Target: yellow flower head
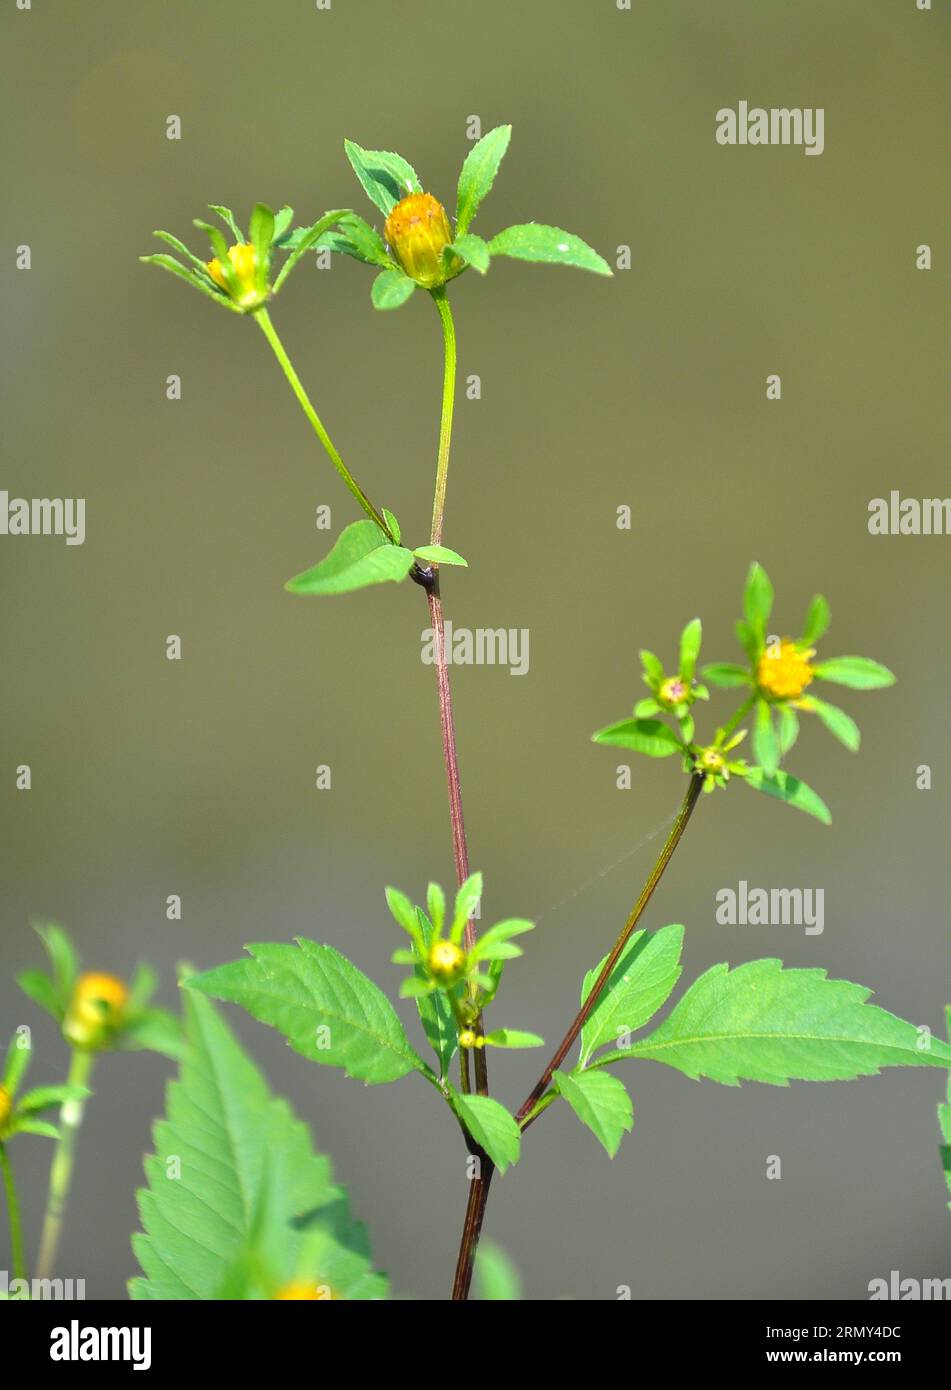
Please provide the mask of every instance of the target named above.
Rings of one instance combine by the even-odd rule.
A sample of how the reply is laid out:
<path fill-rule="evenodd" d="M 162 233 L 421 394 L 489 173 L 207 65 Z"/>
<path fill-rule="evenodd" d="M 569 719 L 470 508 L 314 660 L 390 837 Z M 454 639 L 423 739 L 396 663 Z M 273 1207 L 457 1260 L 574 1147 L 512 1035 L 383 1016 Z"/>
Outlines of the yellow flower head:
<path fill-rule="evenodd" d="M 275 1300 L 284 1301 L 341 1301 L 341 1296 L 330 1284 L 300 1280 L 295 1280 L 283 1286 L 275 1295 Z"/>
<path fill-rule="evenodd" d="M 401 200 L 391 211 L 385 222 L 385 237 L 395 258 L 410 277 L 423 288 L 432 289 L 444 283 L 448 276 L 441 256 L 444 248 L 452 243 L 453 235 L 449 219 L 444 208 L 436 198 L 426 193 L 413 193 Z"/>
<path fill-rule="evenodd" d="M 814 673 L 810 662 L 816 653 L 814 648 L 799 649 L 791 639 L 784 638 L 778 646 L 767 648 L 760 657 L 757 674 L 758 683 L 761 690 L 779 699 L 797 699 L 814 679 Z"/>
<path fill-rule="evenodd" d="M 680 676 L 666 678 L 659 688 L 657 695 L 658 700 L 665 705 L 676 706 L 686 700 L 690 692 L 688 685 Z"/>
<path fill-rule="evenodd" d="M 428 960 L 429 970 L 433 977 L 445 985 L 454 984 L 464 972 L 466 961 L 465 952 L 457 945 L 446 939 L 434 943 L 429 953 Z"/>
<path fill-rule="evenodd" d="M 237 280 L 237 289 L 233 297 L 240 305 L 247 307 L 255 303 L 259 297 L 256 285 L 257 259 L 254 246 L 248 242 L 232 245 L 228 252 L 228 258 Z M 206 264 L 211 277 L 218 286 L 228 293 L 228 285 L 219 259 L 215 257 Z"/>
<path fill-rule="evenodd" d="M 9 1118 L 13 1108 L 13 1099 L 9 1092 L 2 1086 L 0 1086 L 0 1133 Z"/>
<path fill-rule="evenodd" d="M 726 765 L 726 760 L 723 754 L 715 747 L 709 747 L 702 750 L 697 760 L 697 768 L 706 773 L 718 774 L 723 772 Z"/>
<path fill-rule="evenodd" d="M 80 976 L 75 985 L 64 1022 L 64 1033 L 68 1041 L 77 1046 L 94 1049 L 102 1046 L 124 1020 L 128 996 L 128 991 L 124 983 L 112 975 L 101 973 L 87 973 Z"/>

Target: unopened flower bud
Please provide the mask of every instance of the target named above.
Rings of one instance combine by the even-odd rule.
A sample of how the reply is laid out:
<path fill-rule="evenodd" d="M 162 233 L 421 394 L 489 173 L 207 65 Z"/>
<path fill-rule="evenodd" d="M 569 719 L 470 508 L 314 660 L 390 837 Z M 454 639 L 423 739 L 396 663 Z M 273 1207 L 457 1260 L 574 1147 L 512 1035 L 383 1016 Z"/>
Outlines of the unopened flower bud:
<path fill-rule="evenodd" d="M 214 282 L 244 308 L 256 307 L 259 302 L 263 302 L 256 285 L 257 265 L 257 258 L 254 246 L 249 243 L 239 243 L 231 247 L 228 252 L 228 259 L 233 270 L 236 283 L 234 293 L 230 289 L 220 261 L 217 256 L 207 263 L 207 269 Z"/>
<path fill-rule="evenodd" d="M 391 211 L 385 222 L 385 237 L 394 256 L 408 276 L 423 288 L 432 289 L 443 284 L 449 276 L 443 258 L 443 250 L 453 242 L 453 233 L 446 211 L 436 198 L 426 193 L 413 193 L 401 200 Z"/>
<path fill-rule="evenodd" d="M 9 1092 L 2 1086 L 0 1086 L 0 1132 L 2 1132 L 4 1126 L 9 1118 L 13 1108 L 13 1099 Z"/>
<path fill-rule="evenodd" d="M 63 1025 L 64 1037 L 75 1046 L 95 1050 L 105 1045 L 124 1021 L 128 995 L 126 985 L 115 976 L 99 973 L 88 973 L 79 977 L 74 987 Z"/>
<path fill-rule="evenodd" d="M 464 973 L 466 958 L 465 952 L 457 945 L 450 941 L 442 940 L 434 943 L 430 950 L 427 963 L 431 975 L 443 985 L 453 985 Z"/>

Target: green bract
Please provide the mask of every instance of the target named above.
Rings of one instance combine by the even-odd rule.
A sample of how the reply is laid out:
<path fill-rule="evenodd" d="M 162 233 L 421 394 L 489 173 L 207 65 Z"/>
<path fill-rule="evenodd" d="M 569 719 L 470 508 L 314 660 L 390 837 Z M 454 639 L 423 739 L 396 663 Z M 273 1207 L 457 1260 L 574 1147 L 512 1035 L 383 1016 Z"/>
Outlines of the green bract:
<path fill-rule="evenodd" d="M 220 218 L 234 240 L 230 249 L 220 228 L 197 218 L 193 224 L 208 235 L 213 258 L 206 262 L 197 257 L 177 238 L 167 231 L 157 230 L 154 235 L 177 250 L 182 260 L 163 252 L 139 258 L 144 263 L 157 265 L 176 275 L 211 298 L 222 307 L 243 314 L 255 312 L 277 293 L 301 257 L 326 232 L 345 215 L 344 209 L 328 212 L 310 226 L 299 228 L 288 238 L 287 233 L 294 212 L 286 205 L 276 213 L 264 203 L 258 203 L 252 210 L 247 237 L 239 228 L 230 209 L 219 205 L 208 205 Z M 275 276 L 274 252 L 277 248 L 289 252 Z"/>
<path fill-rule="evenodd" d="M 348 139 L 344 149 L 364 192 L 387 221 L 393 244 L 359 216 L 350 213 L 339 219 L 339 225 L 322 235 L 317 245 L 358 260 L 380 270 L 372 288 L 372 303 L 381 311 L 397 308 L 409 299 L 417 285 L 434 291 L 470 267 L 485 275 L 494 256 L 575 267 L 603 275 L 613 274 L 607 262 L 580 238 L 556 227 L 533 223 L 512 226 L 486 240 L 470 231 L 474 218 L 492 186 L 511 137 L 511 125 L 502 125 L 488 132 L 469 150 L 458 179 L 454 230 L 436 243 L 428 233 L 420 232 L 420 260 L 402 250 L 391 216 L 408 198 L 428 199 L 416 171 L 403 157 L 392 152 L 365 149 Z M 438 272 L 426 253 L 429 245 L 443 258 Z M 283 244 L 295 247 L 297 234 L 289 234 Z"/>
<path fill-rule="evenodd" d="M 66 1084 L 37 1087 L 21 1095 L 20 1090 L 33 1054 L 26 1035 L 17 1033 L 11 1041 L 0 1081 L 0 1145 L 4 1145 L 17 1134 L 26 1133 L 57 1139 L 60 1134 L 56 1126 L 40 1118 L 43 1112 L 60 1106 L 65 1102 L 85 1099 L 92 1093 L 85 1087 Z"/>

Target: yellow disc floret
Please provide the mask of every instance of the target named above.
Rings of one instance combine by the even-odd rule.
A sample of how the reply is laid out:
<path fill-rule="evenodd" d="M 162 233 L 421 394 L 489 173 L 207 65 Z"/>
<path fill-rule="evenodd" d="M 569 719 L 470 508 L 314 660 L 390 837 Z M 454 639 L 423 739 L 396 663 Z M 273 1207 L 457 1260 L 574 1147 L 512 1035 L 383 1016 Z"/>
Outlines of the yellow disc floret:
<path fill-rule="evenodd" d="M 759 660 L 757 675 L 759 687 L 767 694 L 779 699 L 797 699 L 814 679 L 814 672 L 810 662 L 816 650 L 798 648 L 791 639 L 783 639 L 779 644 L 766 649 Z"/>
<path fill-rule="evenodd" d="M 260 297 L 256 284 L 257 258 L 254 246 L 249 243 L 240 243 L 229 247 L 228 258 L 237 282 L 235 291 L 232 295 L 236 302 L 246 307 L 256 304 Z M 231 293 L 220 260 L 216 257 L 207 263 L 207 269 L 213 281 L 227 293 Z"/>
<path fill-rule="evenodd" d="M 713 746 L 701 750 L 696 760 L 696 765 L 699 770 L 706 773 L 719 774 L 723 772 L 726 766 L 726 760 L 722 752 Z"/>
<path fill-rule="evenodd" d="M 294 1280 L 283 1286 L 274 1296 L 275 1300 L 284 1301 L 342 1301 L 342 1297 L 330 1284 L 301 1280 Z"/>
<path fill-rule="evenodd" d="M 430 950 L 427 963 L 431 975 L 442 984 L 447 985 L 455 983 L 463 974 L 466 962 L 465 952 L 457 945 L 447 940 L 435 941 Z"/>
<path fill-rule="evenodd" d="M 102 1047 L 124 1020 L 128 996 L 126 985 L 119 978 L 103 973 L 87 973 L 80 976 L 75 985 L 62 1028 L 68 1041 L 79 1047 L 94 1049 Z"/>
<path fill-rule="evenodd" d="M 426 193 L 413 193 L 401 200 L 391 211 L 385 222 L 385 236 L 393 255 L 408 275 L 422 287 L 429 289 L 442 285 L 448 277 L 442 254 L 445 247 L 452 243 L 453 233 L 446 211 L 436 198 Z"/>
<path fill-rule="evenodd" d="M 686 700 L 689 694 L 689 690 L 686 682 L 678 676 L 665 679 L 660 686 L 657 693 L 657 698 L 662 704 L 670 706 L 677 706 Z"/>
<path fill-rule="evenodd" d="M 4 1127 L 11 1114 L 13 1107 L 13 1099 L 9 1092 L 2 1086 L 0 1086 L 0 1133 L 2 1133 Z"/>

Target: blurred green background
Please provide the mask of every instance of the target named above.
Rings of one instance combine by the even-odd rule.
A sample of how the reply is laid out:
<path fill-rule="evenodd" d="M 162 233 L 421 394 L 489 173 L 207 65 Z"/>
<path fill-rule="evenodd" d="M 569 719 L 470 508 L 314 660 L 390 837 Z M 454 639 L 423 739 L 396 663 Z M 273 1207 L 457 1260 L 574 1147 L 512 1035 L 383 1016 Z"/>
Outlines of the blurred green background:
<path fill-rule="evenodd" d="M 3 124 L 9 138 L 3 218 L 5 486 L 13 494 L 86 497 L 87 542 L 2 537 L 2 1026 L 35 1025 L 38 1082 L 63 1071 L 64 1049 L 12 982 L 41 952 L 27 919 L 51 916 L 74 931 L 88 965 L 126 974 L 142 956 L 162 967 L 164 1003 L 174 1004 L 173 962 L 233 959 L 247 940 L 304 934 L 335 944 L 394 993 L 400 977 L 381 889 L 452 877 L 433 674 L 418 656 L 426 605 L 410 584 L 323 601 L 290 598 L 281 585 L 328 549 L 313 508 L 330 503 L 336 532 L 357 514 L 305 424 L 260 334 L 137 259 L 161 226 L 199 245 L 189 222 L 209 203 L 291 202 L 302 221 L 338 205 L 372 214 L 342 154 L 343 137 L 405 153 L 434 193 L 451 203 L 469 115 L 515 125 L 511 148 L 476 230 L 534 219 L 565 225 L 610 257 L 629 244 L 634 265 L 611 280 L 503 260 L 454 286 L 462 374 L 482 377 L 482 400 L 459 399 L 445 539 L 471 561 L 443 585 L 456 624 L 530 629 L 531 673 L 457 667 L 453 671 L 471 858 L 486 874 L 485 916 L 533 915 L 540 927 L 509 974 L 496 1020 L 560 1037 L 587 969 L 615 936 L 682 793 L 677 768 L 591 746 L 590 731 L 625 714 L 639 689 L 636 652 L 643 644 L 670 658 L 682 622 L 703 615 L 707 659 L 735 660 L 732 626 L 749 560 L 766 564 L 779 591 L 778 626 L 794 633 L 815 589 L 830 597 L 834 624 L 823 651 L 872 654 L 899 673 L 895 690 L 840 698 L 864 729 L 857 759 L 810 722 L 792 764 L 831 804 L 831 829 L 741 788 L 705 801 L 651 909 L 649 925 L 686 922 L 685 981 L 715 962 L 772 955 L 870 985 L 885 1008 L 937 1029 L 951 992 L 947 907 L 948 538 L 868 536 L 868 499 L 947 493 L 949 7 L 919 13 L 913 0 L 691 0 L 456 3 L 282 0 L 275 4 L 36 0 L 29 13 L 3 7 Z M 567 1110 L 553 1112 L 526 1137 L 523 1165 L 496 1183 L 485 1229 L 515 1257 L 532 1298 L 686 1298 L 865 1297 L 870 1278 L 951 1276 L 951 1234 L 937 1150 L 940 1072 L 894 1072 L 848 1085 L 723 1089 L 647 1063 L 628 1072 L 636 1125 L 613 1164 Z M 415 542 L 428 530 L 441 366 L 438 320 L 423 295 L 390 316 L 371 310 L 369 269 L 346 260 L 321 273 L 308 257 L 273 311 L 277 327 L 351 467 Z M 365 1089 L 290 1053 L 277 1035 L 232 1010 L 229 1019 L 329 1152 L 401 1294 L 432 1299 L 446 1294 L 466 1195 L 459 1133 L 422 1083 Z M 142 1159 L 171 1067 L 154 1056 L 106 1058 L 81 1144 L 60 1273 L 86 1279 L 89 1296 L 122 1297 Z M 717 146 L 714 113 L 739 102 L 825 108 L 825 153 Z M 714 894 L 744 878 L 754 885 L 825 888 L 826 932 L 716 926 Z M 37 1233 L 50 1147 L 29 1137 L 16 1144 L 30 1230 Z M 537 1074 L 536 1056 L 493 1058 L 493 1089 L 516 1105 Z M 313 790 L 316 764 L 332 765 L 333 791 Z M 915 270 L 915 246 L 934 246 L 934 270 Z M 615 767 L 633 761 L 633 789 L 616 790 Z M 782 374 L 783 401 L 766 402 L 765 377 Z M 182 635 L 184 661 L 165 660 L 167 634 Z M 19 763 L 33 766 L 33 791 L 13 789 Z M 30 272 L 14 269 L 14 246 L 32 246 Z M 183 921 L 165 920 L 170 893 L 183 896 Z M 921 763 L 933 767 L 933 791 L 915 790 Z M 167 115 L 182 117 L 182 140 L 165 139 Z M 170 373 L 182 376 L 182 401 L 165 399 Z M 632 506 L 632 530 L 615 529 L 619 505 Z M 765 1178 L 770 1154 L 782 1157 L 782 1181 Z"/>

